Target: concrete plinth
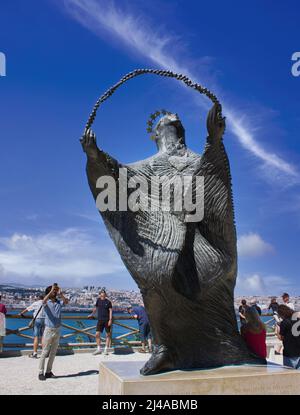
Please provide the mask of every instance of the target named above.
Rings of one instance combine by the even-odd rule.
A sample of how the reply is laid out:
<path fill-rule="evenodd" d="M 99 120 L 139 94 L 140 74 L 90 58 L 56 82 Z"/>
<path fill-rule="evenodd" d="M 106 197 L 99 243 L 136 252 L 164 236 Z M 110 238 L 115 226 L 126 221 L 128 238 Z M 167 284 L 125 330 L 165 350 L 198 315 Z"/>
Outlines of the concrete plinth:
<path fill-rule="evenodd" d="M 207 370 L 179 371 L 149 376 L 140 376 L 139 369 L 143 366 L 143 362 L 127 361 L 118 362 L 101 362 L 99 374 L 99 389 L 98 391 L 100 395 L 208 395 L 213 394 L 230 395 L 281 394 L 300 394 L 300 371 L 298 371 L 277 365 L 269 364 L 266 366 L 254 366 L 250 365 L 236 366 L 231 366 Z"/>

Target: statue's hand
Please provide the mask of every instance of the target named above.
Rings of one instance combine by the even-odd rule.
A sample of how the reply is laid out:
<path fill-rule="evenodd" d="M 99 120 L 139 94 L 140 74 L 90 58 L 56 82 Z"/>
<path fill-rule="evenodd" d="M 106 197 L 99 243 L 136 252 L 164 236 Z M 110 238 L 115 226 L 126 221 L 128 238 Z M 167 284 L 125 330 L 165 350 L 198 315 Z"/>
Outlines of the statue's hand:
<path fill-rule="evenodd" d="M 81 145 L 82 143 L 83 150 L 87 155 L 89 158 L 96 159 L 98 156 L 99 151 L 97 145 L 96 140 L 96 136 L 92 130 L 88 128 L 84 133 L 81 139 L 80 138 Z"/>
<path fill-rule="evenodd" d="M 209 136 L 208 139 L 211 141 L 219 141 L 221 140 L 225 130 L 225 117 L 221 118 L 220 117 L 218 113 L 218 107 L 215 103 L 214 105 L 209 112 L 207 118 L 207 128 Z"/>

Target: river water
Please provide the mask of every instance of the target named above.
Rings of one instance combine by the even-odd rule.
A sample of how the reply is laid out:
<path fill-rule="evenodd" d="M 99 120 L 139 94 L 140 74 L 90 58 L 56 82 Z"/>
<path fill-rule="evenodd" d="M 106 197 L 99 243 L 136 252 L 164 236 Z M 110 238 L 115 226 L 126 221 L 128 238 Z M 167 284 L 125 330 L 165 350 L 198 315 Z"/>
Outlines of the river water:
<path fill-rule="evenodd" d="M 68 319 L 61 321 L 70 326 L 74 327 L 78 329 L 82 329 L 89 327 L 96 326 L 98 320 L 94 319 L 87 319 L 73 320 Z M 16 319 L 6 318 L 6 327 L 12 330 L 27 326 L 31 320 L 25 319 Z M 74 335 L 65 339 L 61 339 L 61 343 L 70 343 L 95 341 L 95 338 L 89 338 L 87 335 L 79 333 L 74 333 Z M 4 338 L 4 343 L 32 343 L 32 339 L 23 338 L 14 334 L 10 334 Z M 113 338 L 120 335 L 124 334 L 130 330 L 126 328 L 121 327 L 114 324 L 113 327 Z M 78 316 L 82 317 L 85 316 L 87 317 L 91 312 L 63 312 L 61 316 Z M 136 320 L 130 319 L 128 320 L 122 320 L 121 323 L 137 329 L 138 329 L 138 324 Z M 62 327 L 61 331 L 62 335 L 70 333 L 71 329 L 69 329 Z M 32 336 L 33 331 L 34 330 L 30 329 L 23 332 L 23 334 L 30 335 Z M 138 340 L 138 338 L 134 335 L 130 336 L 125 339 L 132 340 Z M 129 314 L 115 313 L 114 314 L 115 319 L 119 316 L 125 316 Z M 17 311 L 8 311 L 9 314 L 18 314 L 19 310 Z M 95 334 L 95 329 L 92 329 L 91 332 Z"/>
<path fill-rule="evenodd" d="M 96 326 L 98 320 L 94 319 L 87 319 L 73 320 L 63 320 L 63 323 L 78 329 L 82 329 L 89 327 Z M 66 339 L 61 339 L 61 343 L 94 342 L 95 338 L 89 338 L 89 336 L 84 334 L 75 333 Z M 10 319 L 6 319 L 6 327 L 10 329 L 18 329 L 29 324 L 30 320 L 26 319 Z M 5 336 L 4 343 L 32 343 L 32 339 L 23 338 L 13 334 Z M 114 324 L 113 327 L 113 338 L 120 335 L 124 334 L 130 330 Z M 91 312 L 63 312 L 61 316 L 88 316 Z M 131 319 L 127 320 L 123 320 L 119 323 L 138 329 L 138 324 L 136 320 Z M 125 338 L 128 340 L 139 340 L 138 335 L 132 335 Z M 70 333 L 70 329 L 62 327 L 62 335 Z M 114 313 L 114 317 L 123 316 L 129 315 L 125 313 Z M 30 329 L 22 333 L 28 335 L 32 335 L 33 331 L 34 330 Z M 19 310 L 9 311 L 9 314 L 18 314 Z M 262 317 L 262 320 L 265 322 L 271 319 L 271 317 Z M 95 328 L 90 331 L 95 334 Z M 237 325 L 240 326 L 239 320 Z"/>

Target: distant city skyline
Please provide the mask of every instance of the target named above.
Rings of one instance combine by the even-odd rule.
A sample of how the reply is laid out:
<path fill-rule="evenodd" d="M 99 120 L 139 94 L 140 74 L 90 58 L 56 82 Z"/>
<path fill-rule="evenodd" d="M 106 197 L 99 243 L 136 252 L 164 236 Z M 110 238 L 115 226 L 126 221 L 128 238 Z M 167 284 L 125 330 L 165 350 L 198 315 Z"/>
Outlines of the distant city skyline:
<path fill-rule="evenodd" d="M 0 285 L 0 293 L 2 293 L 2 302 L 11 310 L 25 308 L 35 301 L 40 294 L 44 287 L 16 287 Z M 70 311 L 82 311 L 93 308 L 99 295 L 99 287 L 85 286 L 86 287 L 74 288 L 66 287 L 64 290 L 65 294 L 69 299 L 69 303 L 67 309 Z M 123 290 L 106 287 L 106 290 L 108 297 L 112 302 L 115 311 L 126 311 L 129 305 L 143 305 L 143 299 L 141 293 L 137 290 Z M 245 299 L 249 302 L 255 300 L 266 312 L 273 297 L 272 295 L 266 296 L 251 295 L 247 296 L 235 296 L 234 301 L 234 306 L 237 311 L 242 299 Z M 296 310 L 300 310 L 300 296 L 290 296 L 290 299 L 294 304 Z M 282 297 L 277 297 L 278 303 L 283 303 Z"/>

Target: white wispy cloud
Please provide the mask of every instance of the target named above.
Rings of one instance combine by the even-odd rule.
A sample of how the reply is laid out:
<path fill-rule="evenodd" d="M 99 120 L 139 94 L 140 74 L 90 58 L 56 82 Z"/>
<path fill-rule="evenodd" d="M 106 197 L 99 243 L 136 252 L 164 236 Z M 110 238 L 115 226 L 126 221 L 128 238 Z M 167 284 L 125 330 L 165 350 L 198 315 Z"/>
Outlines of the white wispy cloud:
<path fill-rule="evenodd" d="M 198 76 L 189 69 L 189 67 L 183 65 L 173 56 L 172 51 L 177 50 L 180 40 L 178 36 L 167 34 L 155 24 L 151 23 L 141 14 L 124 7 L 124 1 L 121 5 L 109 0 L 65 0 L 64 3 L 67 11 L 71 16 L 88 29 L 92 31 L 96 34 L 107 39 L 107 34 L 111 35 L 109 40 L 117 38 L 126 47 L 139 54 L 159 67 L 172 70 L 176 72 L 183 73 L 200 83 L 202 83 Z M 275 170 L 292 178 L 293 182 L 298 182 L 300 178 L 299 173 L 294 165 L 285 160 L 280 156 L 272 152 L 267 151 L 255 138 L 251 128 L 245 125 L 245 117 L 241 118 L 233 108 L 227 108 L 223 101 L 224 114 L 227 118 L 229 128 L 236 137 L 242 146 L 252 154 L 263 161 L 264 168 L 269 167 L 272 171 Z M 204 100 L 198 100 L 196 101 L 206 108 L 209 104 Z"/>
<path fill-rule="evenodd" d="M 72 212 L 71 214 L 82 219 L 84 219 L 88 221 L 93 222 L 99 223 L 100 219 L 99 213 L 96 211 L 93 213 L 84 213 L 78 212 L 80 213 Z"/>
<path fill-rule="evenodd" d="M 259 273 L 253 273 L 255 274 L 238 276 L 237 280 L 236 289 L 236 294 L 241 295 L 275 295 L 280 296 L 284 292 L 288 291 L 292 295 L 296 295 L 296 287 L 291 282 L 288 278 L 282 276 L 272 275 L 262 275 Z"/>
<path fill-rule="evenodd" d="M 253 134 L 243 126 L 243 121 L 238 119 L 236 114 L 231 110 L 226 109 L 226 117 L 229 122 L 231 130 L 239 140 L 240 144 L 246 149 L 251 151 L 252 154 L 264 161 L 267 165 L 284 173 L 292 177 L 296 181 L 299 175 L 297 171 L 296 167 L 286 161 L 275 153 L 271 153 L 265 150 L 254 138 Z"/>
<path fill-rule="evenodd" d="M 108 236 L 99 237 L 98 234 L 95 238 L 88 232 L 82 229 L 71 228 L 55 232 L 45 233 L 36 235 L 16 233 L 8 237 L 0 237 L 0 281 L 24 283 L 29 284 L 38 282 L 48 284 L 54 280 L 58 280 L 66 285 L 76 286 L 81 285 L 87 280 L 100 281 L 102 276 L 124 274 L 125 268 L 118 254 L 114 248 Z"/>
<path fill-rule="evenodd" d="M 236 287 L 236 291 L 240 292 L 244 295 L 261 295 L 265 293 L 266 289 L 266 287 L 263 278 L 258 274 L 254 274 L 243 278 L 242 277 L 238 277 Z"/>
<path fill-rule="evenodd" d="M 237 243 L 238 253 L 240 256 L 247 257 L 253 257 L 262 256 L 265 254 L 274 252 L 273 246 L 269 243 L 264 241 L 260 235 L 256 233 L 248 233 L 248 234 L 240 236 Z"/>

